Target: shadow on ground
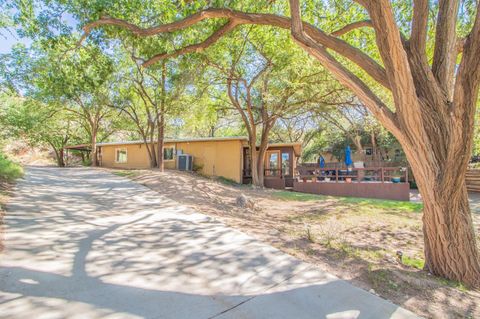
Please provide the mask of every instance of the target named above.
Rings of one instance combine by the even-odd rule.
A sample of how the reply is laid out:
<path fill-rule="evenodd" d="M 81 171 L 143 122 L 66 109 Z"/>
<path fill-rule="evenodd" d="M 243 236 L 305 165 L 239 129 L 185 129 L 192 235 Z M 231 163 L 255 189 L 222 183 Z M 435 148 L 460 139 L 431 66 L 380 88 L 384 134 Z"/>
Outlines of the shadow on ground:
<path fill-rule="evenodd" d="M 6 226 L 6 249 L 0 261 L 0 317 L 53 318 L 87 317 L 92 318 L 236 318 L 404 318 L 412 315 L 396 306 L 332 276 L 224 225 L 130 181 L 98 170 L 81 169 L 30 168 L 24 181 L 19 183 L 15 196 L 7 207 Z"/>

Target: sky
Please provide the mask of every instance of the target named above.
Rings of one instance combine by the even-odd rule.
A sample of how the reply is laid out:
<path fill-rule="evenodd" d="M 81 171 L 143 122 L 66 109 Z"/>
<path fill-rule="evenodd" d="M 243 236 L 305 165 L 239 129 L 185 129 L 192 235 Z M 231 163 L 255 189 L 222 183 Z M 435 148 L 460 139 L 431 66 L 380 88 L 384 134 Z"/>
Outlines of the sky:
<path fill-rule="evenodd" d="M 22 39 L 17 36 L 15 31 L 14 30 L 10 30 L 11 32 L 6 31 L 2 31 L 2 33 L 0 36 L 0 54 L 8 53 L 14 45 L 18 43 L 22 43 L 26 45 L 30 45 L 31 41 L 30 39 L 24 38 Z"/>
<path fill-rule="evenodd" d="M 14 27 L 6 29 L 0 30 L 0 54 L 4 54 L 9 52 L 14 45 L 18 43 L 22 43 L 28 46 L 32 43 L 32 40 L 28 38 L 20 38 L 17 34 Z M 78 23 L 78 22 L 74 17 L 67 13 L 64 13 L 62 16 L 64 22 L 75 29 Z"/>

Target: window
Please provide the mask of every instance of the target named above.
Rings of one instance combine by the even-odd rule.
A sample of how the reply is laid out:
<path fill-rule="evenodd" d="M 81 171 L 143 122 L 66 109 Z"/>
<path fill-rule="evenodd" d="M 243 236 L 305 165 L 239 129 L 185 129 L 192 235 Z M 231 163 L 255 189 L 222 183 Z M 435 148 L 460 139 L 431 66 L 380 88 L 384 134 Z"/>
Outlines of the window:
<path fill-rule="evenodd" d="M 268 151 L 267 153 L 266 162 L 266 166 L 265 175 L 268 176 L 277 176 L 279 175 L 280 165 L 280 152 L 278 151 Z"/>
<path fill-rule="evenodd" d="M 124 148 L 120 149 L 116 149 L 116 153 L 115 162 L 118 163 L 127 163 L 127 150 Z"/>
<path fill-rule="evenodd" d="M 164 148 L 163 155 L 164 160 L 166 161 L 173 160 L 174 158 L 174 148 L 172 147 L 168 148 Z"/>
<path fill-rule="evenodd" d="M 288 153 L 282 153 L 282 171 L 283 175 L 290 175 L 290 154 Z"/>
<path fill-rule="evenodd" d="M 372 148 L 366 148 L 365 151 L 366 155 L 367 155 L 371 156 L 373 153 L 373 152 Z"/>

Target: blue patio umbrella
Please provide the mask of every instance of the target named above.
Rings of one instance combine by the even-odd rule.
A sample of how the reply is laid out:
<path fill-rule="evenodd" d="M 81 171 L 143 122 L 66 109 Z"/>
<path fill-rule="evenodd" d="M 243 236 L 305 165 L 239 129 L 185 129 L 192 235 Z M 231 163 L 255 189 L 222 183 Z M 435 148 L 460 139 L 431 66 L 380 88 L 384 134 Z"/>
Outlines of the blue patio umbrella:
<path fill-rule="evenodd" d="M 351 156 L 351 151 L 350 146 L 347 146 L 345 150 L 345 163 L 347 167 L 352 165 L 353 164 Z"/>
<path fill-rule="evenodd" d="M 325 160 L 322 155 L 321 157 L 320 155 L 319 160 L 319 166 L 320 168 L 324 168 L 325 166 Z"/>

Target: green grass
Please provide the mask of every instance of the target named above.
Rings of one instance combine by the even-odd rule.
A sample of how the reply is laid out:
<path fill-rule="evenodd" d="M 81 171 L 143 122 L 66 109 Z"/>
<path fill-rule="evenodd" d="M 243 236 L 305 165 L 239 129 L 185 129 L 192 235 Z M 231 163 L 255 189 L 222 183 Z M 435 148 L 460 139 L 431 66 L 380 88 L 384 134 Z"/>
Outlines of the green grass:
<path fill-rule="evenodd" d="M 449 286 L 457 289 L 463 292 L 466 292 L 470 290 L 466 285 L 460 282 L 451 280 L 445 278 L 437 277 L 438 281 L 442 284 L 446 286 Z"/>
<path fill-rule="evenodd" d="M 271 194 L 273 196 L 279 199 L 287 201 L 313 201 L 324 200 L 329 198 L 328 196 L 311 194 L 295 192 L 291 191 L 277 191 Z"/>
<path fill-rule="evenodd" d="M 422 270 L 424 266 L 425 262 L 423 259 L 419 258 L 412 258 L 408 256 L 403 256 L 402 259 L 402 263 L 405 265 L 416 268 Z"/>
<path fill-rule="evenodd" d="M 225 185 L 232 186 L 238 186 L 242 185 L 233 180 L 222 176 L 219 176 L 215 178 L 216 180 Z"/>
<path fill-rule="evenodd" d="M 371 206 L 375 208 L 386 209 L 393 209 L 402 211 L 419 212 L 423 209 L 423 204 L 419 203 L 410 202 L 404 201 L 386 200 L 376 199 L 370 199 L 350 197 L 340 197 L 342 202 L 346 204 L 353 204 L 357 206 Z"/>
<path fill-rule="evenodd" d="M 137 176 L 138 174 L 139 173 L 133 170 L 116 170 L 118 171 L 113 171 L 113 174 L 118 175 L 116 176 L 127 177 L 132 178 Z"/>
<path fill-rule="evenodd" d="M 279 191 L 272 194 L 275 197 L 281 200 L 292 201 L 320 201 L 330 199 L 338 200 L 338 203 L 343 204 L 355 205 L 357 207 L 369 208 L 384 209 L 391 209 L 406 212 L 420 212 L 423 208 L 423 204 L 403 201 L 387 200 L 373 199 L 349 197 L 339 197 L 319 195 L 295 192 L 287 191 Z"/>
<path fill-rule="evenodd" d="M 0 182 L 12 182 L 16 179 L 22 177 L 24 172 L 22 166 L 10 160 L 2 154 L 0 154 Z"/>

